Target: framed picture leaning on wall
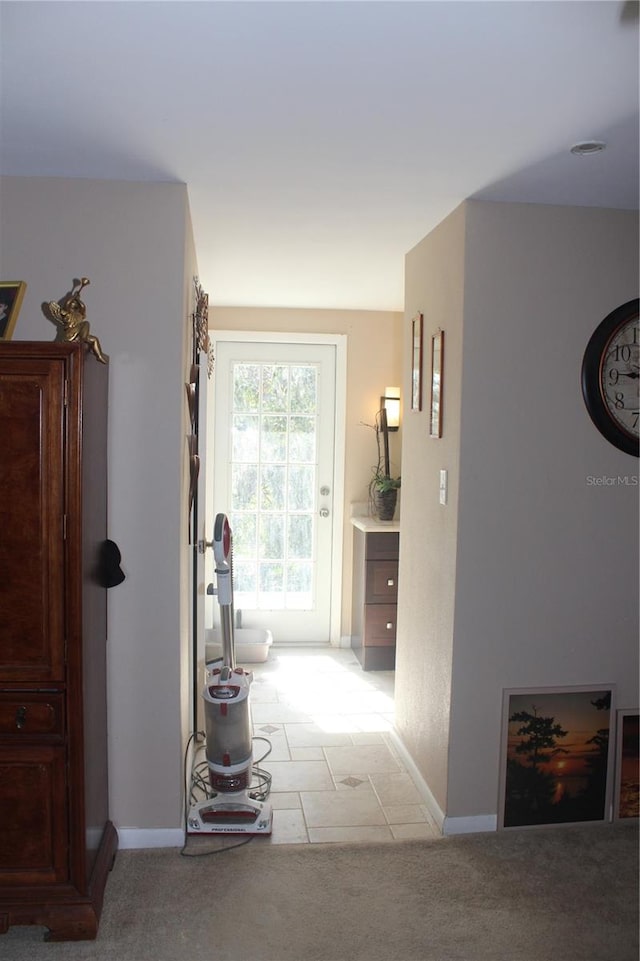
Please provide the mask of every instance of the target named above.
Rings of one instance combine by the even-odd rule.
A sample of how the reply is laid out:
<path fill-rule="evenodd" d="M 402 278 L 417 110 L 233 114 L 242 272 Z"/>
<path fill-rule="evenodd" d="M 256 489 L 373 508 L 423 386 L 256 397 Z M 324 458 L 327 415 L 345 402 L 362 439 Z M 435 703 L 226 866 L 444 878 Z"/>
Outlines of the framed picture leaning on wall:
<path fill-rule="evenodd" d="M 26 289 L 26 282 L 20 281 L 8 281 L 4 282 L 0 282 L 0 340 L 7 341 L 11 339 L 16 323 L 18 315 Z"/>
<path fill-rule="evenodd" d="M 506 690 L 503 694 L 503 709 L 498 823 L 501 828 L 611 820 L 614 750 L 614 729 L 615 713 L 613 706 L 615 689 L 613 685 Z"/>
<path fill-rule="evenodd" d="M 639 714 L 638 710 L 625 710 L 617 710 L 616 737 L 616 771 L 613 815 L 615 819 L 638 818 L 640 813 L 640 787 Z"/>

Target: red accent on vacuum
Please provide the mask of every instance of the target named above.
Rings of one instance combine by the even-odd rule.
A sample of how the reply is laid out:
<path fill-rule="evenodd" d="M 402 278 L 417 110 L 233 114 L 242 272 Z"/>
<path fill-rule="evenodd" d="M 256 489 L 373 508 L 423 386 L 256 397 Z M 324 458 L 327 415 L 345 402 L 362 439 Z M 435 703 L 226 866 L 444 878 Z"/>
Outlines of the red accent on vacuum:
<path fill-rule="evenodd" d="M 223 809 L 216 809 L 208 810 L 204 809 L 201 815 L 203 823 L 239 823 L 256 822 L 259 812 L 252 810 L 231 809 L 227 810 Z"/>
<path fill-rule="evenodd" d="M 215 772 L 209 769 L 209 777 L 211 786 L 215 792 L 228 793 L 237 793 L 241 791 L 245 791 L 249 789 L 251 778 L 251 773 L 248 768 L 234 775 L 226 775 Z"/>
<path fill-rule="evenodd" d="M 223 536 L 223 547 L 225 558 L 229 557 L 231 546 L 231 529 L 227 518 L 225 517 L 224 523 Z"/>

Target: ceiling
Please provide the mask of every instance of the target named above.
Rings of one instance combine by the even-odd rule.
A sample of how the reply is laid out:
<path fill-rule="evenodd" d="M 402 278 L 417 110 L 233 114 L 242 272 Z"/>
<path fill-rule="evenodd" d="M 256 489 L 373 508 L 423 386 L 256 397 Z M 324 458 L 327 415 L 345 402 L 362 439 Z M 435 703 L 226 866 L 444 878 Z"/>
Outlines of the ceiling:
<path fill-rule="evenodd" d="M 0 2 L 0 171 L 5 174 L 180 182 L 188 186 L 201 282 L 213 305 L 307 307 L 402 310 L 404 255 L 465 198 L 638 208 L 638 20 L 633 5 L 609 0 L 539 0 L 408 2 L 222 2 L 178 0 L 163 2 L 47 2 Z M 573 142 L 593 139 L 607 141 L 607 151 L 580 158 L 569 153 Z"/>

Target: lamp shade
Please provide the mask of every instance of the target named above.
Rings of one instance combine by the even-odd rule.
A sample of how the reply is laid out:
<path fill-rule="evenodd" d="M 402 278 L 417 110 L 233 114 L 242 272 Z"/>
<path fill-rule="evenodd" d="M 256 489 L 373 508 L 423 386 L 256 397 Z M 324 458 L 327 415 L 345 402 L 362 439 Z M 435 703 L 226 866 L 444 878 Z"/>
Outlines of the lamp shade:
<path fill-rule="evenodd" d="M 398 431 L 400 423 L 400 387 L 387 386 L 384 391 L 384 395 L 381 399 L 381 406 L 386 410 L 387 426 L 389 431 Z"/>

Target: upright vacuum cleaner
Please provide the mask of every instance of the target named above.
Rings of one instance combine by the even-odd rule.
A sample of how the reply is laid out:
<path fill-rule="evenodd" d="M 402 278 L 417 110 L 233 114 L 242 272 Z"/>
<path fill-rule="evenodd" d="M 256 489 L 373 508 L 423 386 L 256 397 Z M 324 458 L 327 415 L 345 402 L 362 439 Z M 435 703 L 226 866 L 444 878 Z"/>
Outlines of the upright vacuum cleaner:
<path fill-rule="evenodd" d="M 191 805 L 187 819 L 188 834 L 270 834 L 272 829 L 272 807 L 266 800 L 260 799 L 260 789 L 252 790 L 253 769 L 252 738 L 249 692 L 253 674 L 235 666 L 232 567 L 232 533 L 227 516 L 219 513 L 215 519 L 213 545 L 223 648 L 222 664 L 209 673 L 202 695 L 205 704 L 206 752 L 209 786 L 206 798 Z"/>

